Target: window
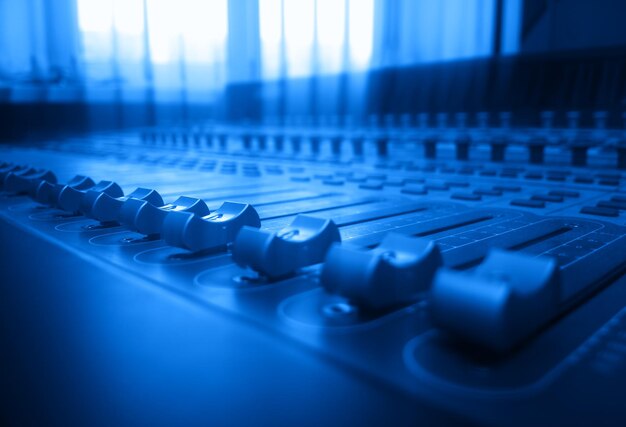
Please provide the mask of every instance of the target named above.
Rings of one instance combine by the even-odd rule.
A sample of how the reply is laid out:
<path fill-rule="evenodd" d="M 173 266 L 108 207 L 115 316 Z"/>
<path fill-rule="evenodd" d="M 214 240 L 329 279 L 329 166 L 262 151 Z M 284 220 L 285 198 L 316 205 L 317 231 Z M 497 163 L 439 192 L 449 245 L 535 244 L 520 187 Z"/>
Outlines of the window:
<path fill-rule="evenodd" d="M 144 84 L 146 76 L 146 66 L 153 70 L 155 87 L 211 87 L 223 82 L 223 69 L 225 58 L 225 49 L 228 32 L 227 0 L 77 0 L 86 76 L 89 82 L 105 79 L 121 80 L 126 84 Z"/>
<path fill-rule="evenodd" d="M 372 52 L 374 1 L 370 0 L 260 0 L 260 10 L 259 14 L 262 49 L 263 73 L 266 78 L 275 78 L 284 75 L 290 77 L 311 75 L 318 72 L 327 73 L 339 72 L 347 68 L 366 68 L 369 64 Z"/>

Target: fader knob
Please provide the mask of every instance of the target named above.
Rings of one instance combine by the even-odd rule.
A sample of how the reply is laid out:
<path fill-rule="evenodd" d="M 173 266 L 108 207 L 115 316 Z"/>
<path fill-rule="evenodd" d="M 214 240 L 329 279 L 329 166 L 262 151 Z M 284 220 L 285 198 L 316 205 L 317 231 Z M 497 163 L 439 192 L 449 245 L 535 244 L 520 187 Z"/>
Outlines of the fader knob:
<path fill-rule="evenodd" d="M 67 186 L 77 190 L 86 190 L 93 187 L 95 184 L 91 178 L 80 175 L 76 175 L 66 184 L 51 183 L 47 181 L 41 181 L 36 191 L 34 199 L 39 203 L 51 206 L 57 206 L 59 202 L 59 197 L 62 190 Z"/>
<path fill-rule="evenodd" d="M 58 202 L 60 208 L 69 212 L 76 212 L 81 211 L 81 206 L 87 192 L 91 191 L 97 195 L 97 193 L 104 193 L 109 195 L 112 197 L 119 197 L 123 196 L 123 191 L 117 183 L 109 181 L 101 181 L 89 189 L 82 189 L 71 187 L 67 185 L 60 191 Z M 88 207 L 92 206 L 87 203 Z"/>
<path fill-rule="evenodd" d="M 57 179 L 54 173 L 48 170 L 41 170 L 37 171 L 33 171 L 29 173 L 11 172 L 7 174 L 4 183 L 4 190 L 15 194 L 29 194 L 34 197 L 40 182 L 45 181 L 53 183 L 57 183 Z"/>
<path fill-rule="evenodd" d="M 587 165 L 588 159 L 588 151 L 591 146 L 594 145 L 591 141 L 584 139 L 578 139 L 571 142 L 570 146 L 571 154 L 571 162 L 573 166 L 583 167 Z"/>
<path fill-rule="evenodd" d="M 491 140 L 490 145 L 491 150 L 490 153 L 490 157 L 492 162 L 503 162 L 505 159 L 506 149 L 509 142 L 506 137 L 495 137 Z"/>
<path fill-rule="evenodd" d="M 4 181 L 9 173 L 25 173 L 27 174 L 35 171 L 35 169 L 29 166 L 25 166 L 12 164 L 9 164 L 0 169 L 0 189 L 4 189 Z"/>
<path fill-rule="evenodd" d="M 329 251 L 324 264 L 321 275 L 322 286 L 329 292 L 339 294 L 353 301 L 359 306 L 372 310 L 380 310 L 404 304 L 411 304 L 417 300 L 420 294 L 429 289 L 433 278 L 442 261 L 440 252 L 436 244 L 430 240 L 407 237 L 396 233 L 388 233 L 378 248 L 367 250 L 344 244 L 334 244 Z"/>
<path fill-rule="evenodd" d="M 246 150 L 250 150 L 252 147 L 252 135 L 248 133 L 245 133 L 241 135 L 242 144 L 244 149 Z"/>
<path fill-rule="evenodd" d="M 177 199 L 172 203 L 157 206 L 145 200 L 131 198 L 126 201 L 122 207 L 120 213 L 120 222 L 133 230 L 146 235 L 152 235 L 161 234 L 163 224 L 168 213 L 173 212 L 186 212 L 202 216 L 209 215 L 210 211 L 205 202 L 200 199 L 182 196 Z"/>
<path fill-rule="evenodd" d="M 532 164 L 540 164 L 544 162 L 544 158 L 545 148 L 548 142 L 545 138 L 541 137 L 537 137 L 529 141 L 528 145 L 529 155 L 529 162 Z"/>
<path fill-rule="evenodd" d="M 341 155 L 341 143 L 343 142 L 343 138 L 340 134 L 336 136 L 332 136 L 330 141 L 331 143 L 331 149 L 332 155 L 337 156 Z"/>
<path fill-rule="evenodd" d="M 237 237 L 233 246 L 233 260 L 242 267 L 248 267 L 268 277 L 275 278 L 285 276 L 301 268 L 322 262 L 331 244 L 342 241 L 338 229 L 332 220 L 303 215 L 298 215 L 289 226 L 277 232 L 244 227 Z"/>
<path fill-rule="evenodd" d="M 249 204 L 230 202 L 224 202 L 220 208 L 205 216 L 196 215 L 190 212 L 169 212 L 163 223 L 162 234 L 163 239 L 170 245 L 196 251 L 218 248 L 231 243 L 244 226 L 260 228 L 260 219 L 255 209 Z"/>
<path fill-rule="evenodd" d="M 6 177 L 11 173 L 22 173 L 26 174 L 31 173 L 35 171 L 35 169 L 28 166 L 12 164 L 8 164 L 0 169 L 0 189 L 3 189 Z"/>
<path fill-rule="evenodd" d="M 273 139 L 274 143 L 274 147 L 275 151 L 279 152 L 284 150 L 284 144 L 286 137 L 284 134 L 280 133 L 275 135 Z"/>
<path fill-rule="evenodd" d="M 616 146 L 617 154 L 617 167 L 622 170 L 626 169 L 626 139 L 623 139 L 618 141 Z"/>
<path fill-rule="evenodd" d="M 294 134 L 290 137 L 292 150 L 295 153 L 299 153 L 301 152 L 302 142 L 302 137 L 299 135 Z"/>
<path fill-rule="evenodd" d="M 434 159 L 436 158 L 437 150 L 437 143 L 438 141 L 437 137 L 432 136 L 434 137 L 427 137 L 424 141 L 423 143 L 424 147 L 424 157 L 427 159 Z"/>
<path fill-rule="evenodd" d="M 556 313 L 560 293 L 559 268 L 555 259 L 546 257 L 533 257 L 523 254 L 493 249 L 481 265 L 471 272 L 461 272 L 447 269 L 440 270 L 435 277 L 431 290 L 431 313 L 435 325 L 456 335 L 464 340 L 490 348 L 497 351 L 506 351 L 520 343 L 527 338 Z"/>
<path fill-rule="evenodd" d="M 319 135 L 311 135 L 309 139 L 310 141 L 310 146 L 312 155 L 313 154 L 319 154 L 320 150 L 321 138 Z"/>
<path fill-rule="evenodd" d="M 118 221 L 120 218 L 120 212 L 125 202 L 131 199 L 142 200 L 156 206 L 160 206 L 164 204 L 162 198 L 158 192 L 154 190 L 145 188 L 138 188 L 126 196 L 117 197 L 113 197 L 102 192 L 98 193 L 89 209 L 84 211 L 88 216 L 104 223 Z M 85 199 L 91 199 L 89 191 Z"/>
<path fill-rule="evenodd" d="M 388 156 L 389 150 L 389 143 L 390 137 L 387 135 L 380 135 L 375 138 L 375 143 L 377 155 L 381 157 L 385 157 Z"/>
<path fill-rule="evenodd" d="M 456 159 L 461 161 L 465 161 L 469 159 L 469 151 L 471 143 L 471 137 L 468 135 L 461 135 L 455 140 L 456 152 Z"/>
<path fill-rule="evenodd" d="M 362 157 L 364 154 L 364 135 L 360 134 L 354 134 L 351 139 L 353 154 L 356 157 Z"/>
<path fill-rule="evenodd" d="M 228 135 L 225 133 L 217 133 L 216 136 L 218 141 L 218 145 L 221 150 L 226 150 L 228 141 Z"/>

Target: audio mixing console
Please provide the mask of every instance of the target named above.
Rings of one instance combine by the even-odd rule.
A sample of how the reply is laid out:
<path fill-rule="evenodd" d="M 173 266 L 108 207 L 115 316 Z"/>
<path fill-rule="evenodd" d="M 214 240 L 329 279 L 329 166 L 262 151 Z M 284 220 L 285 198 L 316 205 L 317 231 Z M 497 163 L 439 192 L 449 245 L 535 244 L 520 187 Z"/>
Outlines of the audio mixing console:
<path fill-rule="evenodd" d="M 626 283 L 621 276 L 626 266 L 626 188 L 625 184 L 626 150 L 622 132 L 603 129 L 553 129 L 546 114 L 541 129 L 512 129 L 503 113 L 501 127 L 475 126 L 454 126 L 400 125 L 398 120 L 386 126 L 211 125 L 183 128 L 172 127 L 0 147 L 0 215 L 4 222 L 76 255 L 76 269 L 103 271 L 113 282 L 144 283 L 253 325 L 287 346 L 322 357 L 325 363 L 401 398 L 404 407 L 458 416 L 461 422 L 528 426 L 553 421 L 563 425 L 626 421 L 620 396 L 626 373 Z M 72 271 L 55 271 L 49 287 L 59 280 L 73 281 Z M 355 396 L 352 412 L 365 411 Z M 340 390 L 318 390 L 332 397 Z"/>

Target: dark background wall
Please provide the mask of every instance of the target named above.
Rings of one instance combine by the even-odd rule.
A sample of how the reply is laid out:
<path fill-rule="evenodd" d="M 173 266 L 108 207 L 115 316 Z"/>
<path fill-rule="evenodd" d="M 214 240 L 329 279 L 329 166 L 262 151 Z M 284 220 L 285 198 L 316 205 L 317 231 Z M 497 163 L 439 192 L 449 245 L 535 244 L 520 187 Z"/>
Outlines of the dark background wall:
<path fill-rule="evenodd" d="M 521 41 L 521 51 L 526 52 L 542 52 L 599 48 L 626 45 L 626 27 L 623 20 L 626 15 L 626 1 L 622 0 L 524 0 L 523 9 Z"/>

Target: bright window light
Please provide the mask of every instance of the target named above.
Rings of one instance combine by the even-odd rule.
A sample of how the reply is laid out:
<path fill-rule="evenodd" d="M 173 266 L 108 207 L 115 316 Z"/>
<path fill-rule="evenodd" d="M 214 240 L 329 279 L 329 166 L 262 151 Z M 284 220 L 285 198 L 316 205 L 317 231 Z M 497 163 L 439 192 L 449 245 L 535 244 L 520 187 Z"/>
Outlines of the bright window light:
<path fill-rule="evenodd" d="M 349 0 L 349 31 L 350 57 L 352 66 L 356 68 L 366 68 L 369 64 L 371 58 L 372 50 L 373 27 L 374 21 L 374 0 Z"/>
<path fill-rule="evenodd" d="M 175 62 L 184 57 L 187 61 L 204 63 L 210 62 L 215 53 L 216 48 L 223 48 L 228 32 L 227 0 L 151 0 L 148 5 L 148 11 L 151 53 L 153 61 L 157 63 Z"/>
<path fill-rule="evenodd" d="M 315 0 L 284 0 L 284 11 L 285 33 L 288 75 L 293 76 L 301 76 L 311 74 L 312 70 L 312 59 L 314 35 L 314 26 Z"/>
<path fill-rule="evenodd" d="M 336 72 L 341 70 L 343 64 L 343 60 L 345 37 L 345 16 L 346 0 L 317 0 L 316 27 L 317 31 L 318 51 L 318 67 L 321 72 Z"/>
<path fill-rule="evenodd" d="M 78 17 L 80 29 L 84 32 L 108 32 L 112 30 L 113 4 L 112 0 L 78 0 Z"/>
<path fill-rule="evenodd" d="M 264 45 L 280 44 L 282 37 L 282 0 L 259 0 L 260 28 L 260 33 L 261 39 Z"/>
<path fill-rule="evenodd" d="M 115 29 L 118 33 L 125 34 L 139 35 L 143 34 L 144 28 L 144 0 L 115 0 L 113 8 L 114 18 L 114 25 Z M 104 0 L 102 3 L 106 3 Z"/>

